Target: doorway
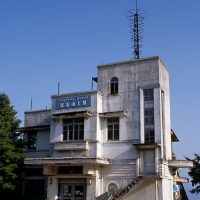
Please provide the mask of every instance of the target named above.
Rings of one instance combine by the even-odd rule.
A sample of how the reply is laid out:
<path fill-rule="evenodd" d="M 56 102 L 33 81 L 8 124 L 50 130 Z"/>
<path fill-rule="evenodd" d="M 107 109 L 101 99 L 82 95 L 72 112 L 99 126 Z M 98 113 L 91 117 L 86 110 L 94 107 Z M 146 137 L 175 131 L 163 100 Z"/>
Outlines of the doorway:
<path fill-rule="evenodd" d="M 60 181 L 59 186 L 59 194 L 60 200 L 86 200 L 86 182 L 85 180 L 81 180 L 77 179 L 78 180 L 64 180 Z"/>
<path fill-rule="evenodd" d="M 140 175 L 155 175 L 155 150 L 143 150 L 142 152 L 141 150 L 140 169 Z"/>

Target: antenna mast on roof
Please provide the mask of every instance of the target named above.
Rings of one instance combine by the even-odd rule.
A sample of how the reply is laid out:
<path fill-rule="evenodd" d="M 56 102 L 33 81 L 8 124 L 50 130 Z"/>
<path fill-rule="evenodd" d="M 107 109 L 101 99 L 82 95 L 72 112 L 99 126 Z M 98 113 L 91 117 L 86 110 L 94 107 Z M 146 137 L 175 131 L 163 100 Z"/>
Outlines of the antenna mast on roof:
<path fill-rule="evenodd" d="M 57 91 L 58 96 L 60 93 L 60 82 L 58 82 Z"/>
<path fill-rule="evenodd" d="M 130 24 L 129 23 L 131 36 L 132 46 L 131 46 L 133 49 L 134 59 L 139 59 L 141 54 L 141 43 L 143 39 L 142 33 L 143 35 L 144 20 L 145 16 L 144 12 L 140 9 L 138 9 L 138 5 L 137 0 L 136 1 L 136 9 L 131 9 L 133 10 L 128 11 L 128 15 L 127 16 L 129 20 Z"/>
<path fill-rule="evenodd" d="M 32 111 L 33 101 L 32 100 L 32 96 L 31 98 L 30 107 L 30 111 Z"/>

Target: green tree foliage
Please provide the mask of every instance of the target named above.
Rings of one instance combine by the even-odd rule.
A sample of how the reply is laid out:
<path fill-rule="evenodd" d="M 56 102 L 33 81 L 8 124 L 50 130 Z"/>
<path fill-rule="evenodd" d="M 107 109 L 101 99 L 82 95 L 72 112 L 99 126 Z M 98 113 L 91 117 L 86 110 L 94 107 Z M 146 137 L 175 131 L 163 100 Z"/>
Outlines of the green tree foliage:
<path fill-rule="evenodd" d="M 11 107 L 10 101 L 7 95 L 2 93 L 0 93 L 0 190 L 14 190 L 19 183 L 21 168 L 23 165 L 23 156 L 22 152 L 23 142 L 20 138 L 21 133 L 18 130 L 20 122 L 21 121 L 16 118 L 16 112 L 13 107 L 12 105 Z"/>
<path fill-rule="evenodd" d="M 194 156 L 194 159 L 186 158 L 188 160 L 193 161 L 194 165 L 194 167 L 189 169 L 189 173 L 188 173 L 191 178 L 192 178 L 191 183 L 192 181 L 192 186 L 195 188 L 191 190 L 191 193 L 196 193 L 196 194 L 200 193 L 200 154 L 194 154 L 195 158 Z"/>

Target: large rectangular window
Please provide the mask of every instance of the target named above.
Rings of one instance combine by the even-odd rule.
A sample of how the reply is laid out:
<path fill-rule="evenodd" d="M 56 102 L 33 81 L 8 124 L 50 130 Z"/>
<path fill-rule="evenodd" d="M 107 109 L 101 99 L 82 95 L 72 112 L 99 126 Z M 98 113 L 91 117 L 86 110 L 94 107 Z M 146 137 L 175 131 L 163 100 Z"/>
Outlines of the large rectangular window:
<path fill-rule="evenodd" d="M 119 118 L 109 118 L 107 121 L 108 136 L 108 140 L 119 140 Z"/>
<path fill-rule="evenodd" d="M 84 140 L 84 118 L 75 118 L 71 119 L 64 119 L 63 122 L 63 140 Z"/>
<path fill-rule="evenodd" d="M 144 100 L 144 125 L 145 143 L 149 144 L 150 143 L 155 143 L 154 119 L 154 90 L 152 89 L 145 89 L 143 90 Z"/>
<path fill-rule="evenodd" d="M 140 159 L 141 163 L 140 174 L 143 175 L 151 175 L 155 174 L 155 151 L 153 150 L 143 150 L 145 151 L 141 151 L 141 161 Z"/>

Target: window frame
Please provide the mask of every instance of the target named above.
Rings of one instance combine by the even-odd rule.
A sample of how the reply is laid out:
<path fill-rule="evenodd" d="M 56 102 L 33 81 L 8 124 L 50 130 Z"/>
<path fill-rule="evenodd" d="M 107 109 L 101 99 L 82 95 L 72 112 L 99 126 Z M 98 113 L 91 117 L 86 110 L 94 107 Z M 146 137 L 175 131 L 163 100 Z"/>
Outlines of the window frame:
<path fill-rule="evenodd" d="M 149 88 L 147 89 L 143 89 L 144 101 L 144 102 L 153 101 L 154 103 L 154 89 L 153 88 Z"/>
<path fill-rule="evenodd" d="M 154 108 L 152 107 L 148 108 L 144 108 L 144 124 L 147 125 L 154 125 Z"/>
<path fill-rule="evenodd" d="M 119 81 L 117 77 L 112 77 L 110 80 L 110 94 L 113 95 L 117 95 L 119 91 Z"/>
<path fill-rule="evenodd" d="M 155 131 L 154 127 L 146 127 L 145 130 L 145 144 L 154 144 L 155 142 Z"/>
<path fill-rule="evenodd" d="M 37 131 L 30 131 L 26 133 L 28 135 L 26 136 L 27 138 L 26 142 L 27 140 L 27 150 L 30 151 L 35 151 L 37 148 Z"/>
<path fill-rule="evenodd" d="M 114 117 L 112 118 L 108 118 L 107 121 L 107 140 L 110 141 L 119 141 L 120 139 L 120 121 L 119 117 Z"/>
<path fill-rule="evenodd" d="M 143 113 L 144 111 L 144 143 L 147 144 L 154 144 L 155 142 L 155 123 L 154 106 L 154 88 L 150 88 L 146 89 L 143 89 L 144 108 Z"/>
<path fill-rule="evenodd" d="M 140 162 L 140 174 L 143 175 L 154 175 L 156 171 L 156 166 L 155 153 L 155 149 L 149 149 L 147 150 L 142 150 L 140 153 L 140 159 L 141 157 Z"/>
<path fill-rule="evenodd" d="M 82 117 L 80 118 L 71 118 L 63 119 L 63 127 L 62 125 L 63 129 L 63 136 L 62 141 L 83 141 L 84 139 L 84 118 Z"/>

